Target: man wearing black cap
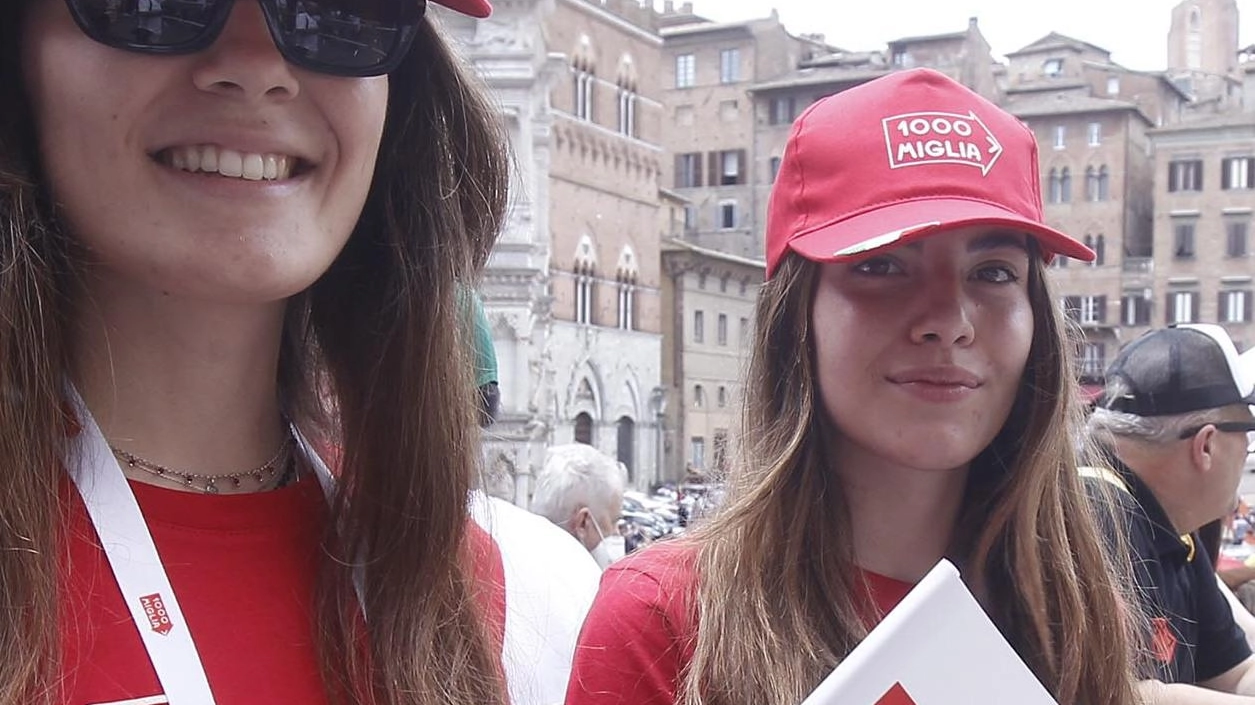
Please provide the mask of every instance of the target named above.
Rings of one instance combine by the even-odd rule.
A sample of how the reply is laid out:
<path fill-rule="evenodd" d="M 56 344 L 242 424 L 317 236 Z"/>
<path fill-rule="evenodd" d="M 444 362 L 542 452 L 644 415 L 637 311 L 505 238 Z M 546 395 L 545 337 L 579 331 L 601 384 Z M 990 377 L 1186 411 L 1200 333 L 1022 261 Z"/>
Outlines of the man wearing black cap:
<path fill-rule="evenodd" d="M 1212 325 L 1185 325 L 1150 332 L 1126 346 L 1108 369 L 1104 398 L 1090 419 L 1090 428 L 1108 452 L 1111 469 L 1087 467 L 1084 471 L 1117 487 L 1116 497 L 1128 510 L 1126 520 L 1135 577 L 1151 618 L 1151 649 L 1159 679 L 1165 683 L 1159 702 L 1185 703 L 1232 702 L 1214 691 L 1255 696 L 1255 659 L 1217 583 L 1212 562 L 1193 534 L 1199 527 L 1231 511 L 1246 455 L 1247 435 L 1255 426 L 1249 405 L 1255 402 L 1255 384 L 1247 378 L 1233 343 L 1223 328 Z"/>

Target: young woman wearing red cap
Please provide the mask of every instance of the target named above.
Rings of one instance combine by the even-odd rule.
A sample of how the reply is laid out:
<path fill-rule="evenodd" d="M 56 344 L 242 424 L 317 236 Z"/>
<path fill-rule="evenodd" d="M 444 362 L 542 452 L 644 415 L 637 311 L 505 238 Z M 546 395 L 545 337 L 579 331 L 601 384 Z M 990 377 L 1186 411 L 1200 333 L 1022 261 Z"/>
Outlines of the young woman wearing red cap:
<path fill-rule="evenodd" d="M 767 233 L 767 281 L 760 292 L 738 460 L 721 513 L 683 540 L 650 548 L 611 567 L 580 637 L 567 705 L 794 705 L 803 699 L 938 560 L 948 557 L 1019 655 L 1060 704 L 1135 703 L 1135 622 L 1116 565 L 1106 554 L 1073 460 L 1077 413 L 1068 334 L 1046 280 L 1045 260 L 1061 252 L 1086 259 L 1093 253 L 1042 222 L 1035 142 L 1027 127 L 936 71 L 903 71 L 819 101 L 795 123 L 773 191 Z"/>
<path fill-rule="evenodd" d="M 499 558 L 465 512 L 477 448 L 469 363 L 459 340 L 455 282 L 472 280 L 491 247 L 503 214 L 508 168 L 496 116 L 423 13 L 423 1 L 304 0 L 5 0 L 0 6 L 0 462 L 6 470 L 0 501 L 0 703 L 174 703 L 376 703 L 380 705 L 505 703 L 500 671 Z M 490 10 L 486 0 L 440 0 L 441 4 L 479 17 Z M 334 446 L 340 450 L 334 479 L 313 448 Z"/>

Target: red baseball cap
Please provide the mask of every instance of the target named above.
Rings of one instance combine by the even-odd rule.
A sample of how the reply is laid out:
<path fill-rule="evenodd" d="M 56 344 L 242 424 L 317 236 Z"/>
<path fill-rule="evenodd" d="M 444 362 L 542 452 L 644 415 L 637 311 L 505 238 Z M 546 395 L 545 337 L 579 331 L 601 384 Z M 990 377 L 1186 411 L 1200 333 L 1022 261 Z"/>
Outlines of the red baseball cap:
<path fill-rule="evenodd" d="M 488 0 L 432 0 L 436 3 L 461 13 L 477 18 L 486 18 L 492 13 L 492 7 Z"/>
<path fill-rule="evenodd" d="M 861 257 L 878 248 L 909 242 L 943 230 L 972 225 L 1002 226 L 1034 236 L 1047 258 L 1060 254 L 1086 261 L 1094 260 L 1094 253 L 1077 240 L 1043 223 L 1037 141 L 1027 126 L 992 103 L 936 70 L 914 69 L 894 73 L 822 99 L 809 108 L 795 121 L 769 202 L 766 240 L 768 277 L 790 249 L 815 262 L 837 262 Z"/>

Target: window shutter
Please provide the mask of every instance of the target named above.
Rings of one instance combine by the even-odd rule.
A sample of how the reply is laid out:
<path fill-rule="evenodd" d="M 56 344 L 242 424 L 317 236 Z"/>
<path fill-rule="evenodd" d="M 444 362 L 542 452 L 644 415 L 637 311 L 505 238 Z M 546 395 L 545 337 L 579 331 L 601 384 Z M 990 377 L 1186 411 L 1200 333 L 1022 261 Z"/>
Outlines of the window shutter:
<path fill-rule="evenodd" d="M 1107 295 L 1100 295 L 1096 297 L 1096 320 L 1100 323 L 1105 323 L 1107 319 Z"/>
<path fill-rule="evenodd" d="M 720 153 L 717 151 L 708 152 L 708 177 L 709 179 L 708 186 L 718 186 L 721 173 L 721 166 L 719 162 L 719 157 Z"/>
<path fill-rule="evenodd" d="M 1244 302 L 1243 315 L 1242 322 L 1250 322 L 1252 319 L 1251 305 L 1252 307 L 1253 292 L 1248 290 L 1243 292 L 1242 294 Z"/>
<path fill-rule="evenodd" d="M 1218 292 L 1218 304 L 1217 309 L 1219 313 L 1220 322 L 1226 322 L 1230 321 L 1231 315 L 1228 304 L 1230 300 L 1228 294 L 1229 292 L 1223 291 Z"/>
<path fill-rule="evenodd" d="M 1166 295 L 1165 304 L 1165 323 L 1170 324 L 1178 322 L 1176 319 L 1176 311 L 1174 305 L 1174 294 L 1170 292 Z"/>
<path fill-rule="evenodd" d="M 1192 292 L 1190 295 L 1191 311 L 1191 316 L 1190 323 L 1199 323 L 1199 313 L 1200 295 L 1196 292 Z"/>
<path fill-rule="evenodd" d="M 677 154 L 674 159 L 674 183 L 676 188 L 683 188 L 687 186 L 685 182 L 684 163 L 684 155 Z"/>
<path fill-rule="evenodd" d="M 1232 181 L 1230 177 L 1230 173 L 1233 166 L 1233 158 L 1222 159 L 1221 170 L 1221 188 L 1226 191 L 1232 187 Z"/>
<path fill-rule="evenodd" d="M 747 159 L 747 152 L 744 148 L 737 151 L 738 167 L 737 184 L 746 184 L 748 181 L 747 176 L 749 169 Z"/>

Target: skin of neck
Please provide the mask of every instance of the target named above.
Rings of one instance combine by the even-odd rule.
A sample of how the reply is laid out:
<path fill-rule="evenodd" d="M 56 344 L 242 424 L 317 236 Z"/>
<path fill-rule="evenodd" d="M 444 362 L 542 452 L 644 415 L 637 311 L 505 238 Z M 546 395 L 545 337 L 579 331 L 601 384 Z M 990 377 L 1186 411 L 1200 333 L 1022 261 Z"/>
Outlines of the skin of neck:
<path fill-rule="evenodd" d="M 71 377 L 106 439 L 117 447 L 172 469 L 209 475 L 226 475 L 259 466 L 273 456 L 287 433 L 282 422 L 277 393 L 277 371 L 285 302 L 230 304 L 200 302 L 163 295 L 143 295 L 95 281 L 96 289 L 77 298 L 71 336 Z M 130 469 L 127 476 L 156 484 L 169 484 Z"/>
<path fill-rule="evenodd" d="M 968 466 L 946 471 L 927 471 L 890 464 L 879 458 L 871 458 L 851 443 L 837 442 L 835 450 L 834 464 L 840 477 L 849 508 L 856 561 L 864 569 L 902 581 L 917 582 L 944 556 L 950 544 L 963 502 Z"/>
<path fill-rule="evenodd" d="M 1113 446 L 1116 456 L 1146 484 L 1164 510 L 1175 531 L 1182 534 L 1192 532 L 1216 517 L 1207 515 L 1196 506 L 1199 495 L 1190 444 L 1185 441 L 1155 444 L 1123 437 L 1115 437 Z"/>

